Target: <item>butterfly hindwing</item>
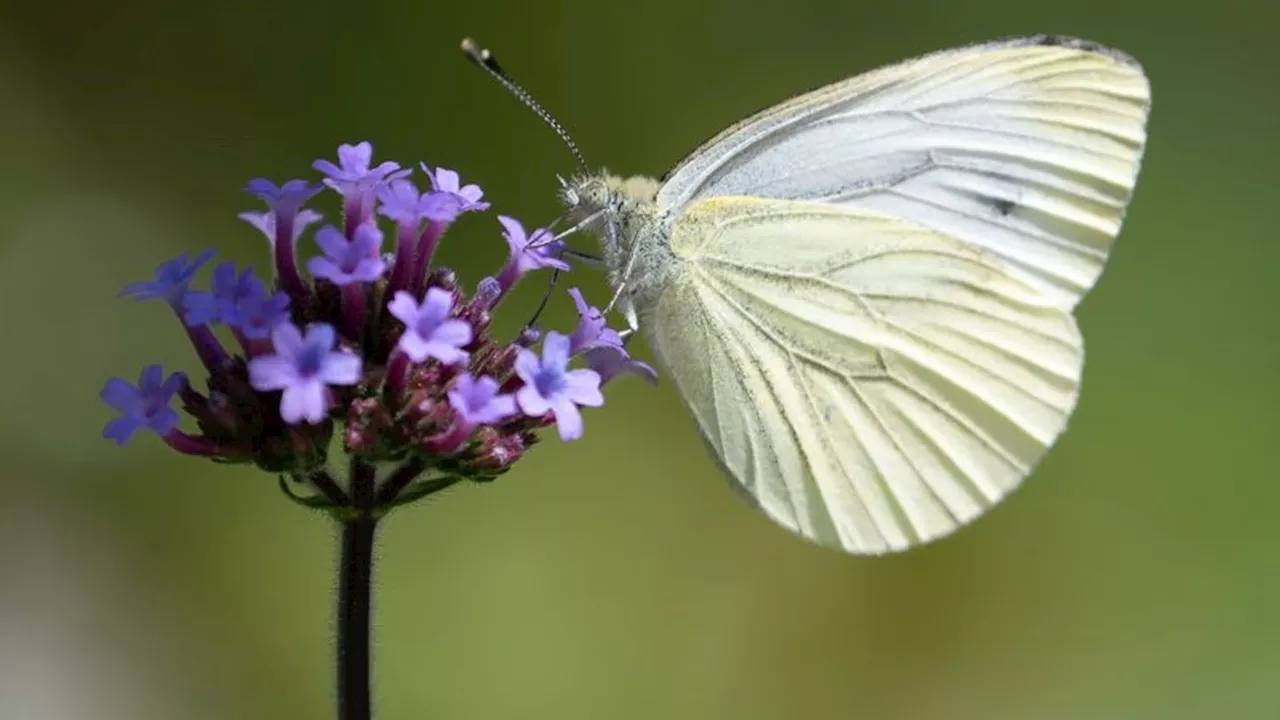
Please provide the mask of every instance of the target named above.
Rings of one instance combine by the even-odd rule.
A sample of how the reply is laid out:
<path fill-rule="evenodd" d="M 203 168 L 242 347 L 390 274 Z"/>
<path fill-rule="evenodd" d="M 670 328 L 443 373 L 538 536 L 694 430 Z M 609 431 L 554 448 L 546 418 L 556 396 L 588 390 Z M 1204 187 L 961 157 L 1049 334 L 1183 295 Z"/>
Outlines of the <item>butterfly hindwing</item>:
<path fill-rule="evenodd" d="M 1023 479 L 1064 428 L 1075 402 L 1084 353 L 1074 319 L 991 254 L 908 221 L 857 209 L 817 203 L 727 197 L 694 202 L 671 224 L 670 249 L 681 266 L 652 308 L 642 308 L 650 339 L 721 465 L 773 520 L 811 540 L 859 554 L 893 551 L 948 534 L 994 505 Z"/>

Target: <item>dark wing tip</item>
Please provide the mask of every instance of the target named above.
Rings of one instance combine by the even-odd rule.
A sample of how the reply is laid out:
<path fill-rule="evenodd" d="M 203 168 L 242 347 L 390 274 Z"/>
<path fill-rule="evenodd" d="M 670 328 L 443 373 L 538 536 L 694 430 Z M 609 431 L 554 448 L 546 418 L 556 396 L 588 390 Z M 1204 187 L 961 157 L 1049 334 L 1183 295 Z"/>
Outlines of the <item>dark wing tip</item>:
<path fill-rule="evenodd" d="M 992 45 L 1000 45 L 1008 47 L 1030 47 L 1034 46 L 1049 47 L 1062 47 L 1084 51 L 1104 56 L 1124 65 L 1141 70 L 1141 64 L 1132 56 L 1118 49 L 1085 39 L 1064 35 L 1042 34 L 1028 36 L 1012 37 L 1001 41 L 997 41 Z"/>

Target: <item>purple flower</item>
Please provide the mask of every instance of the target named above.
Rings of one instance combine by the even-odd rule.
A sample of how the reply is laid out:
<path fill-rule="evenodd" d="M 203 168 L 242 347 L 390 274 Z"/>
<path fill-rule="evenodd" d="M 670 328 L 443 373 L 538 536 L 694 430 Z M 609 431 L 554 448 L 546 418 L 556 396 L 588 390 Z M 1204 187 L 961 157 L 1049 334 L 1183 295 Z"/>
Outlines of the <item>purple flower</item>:
<path fill-rule="evenodd" d="M 296 241 L 306 227 L 320 219 L 320 214 L 310 210 L 300 210 L 300 206 L 321 190 L 320 186 L 309 184 L 301 180 L 291 180 L 279 187 L 270 181 L 259 178 L 250 182 L 245 190 L 256 195 L 267 204 L 268 211 L 264 213 L 244 212 L 238 216 L 255 227 L 266 235 L 271 246 L 275 273 L 281 288 L 295 297 L 304 297 L 308 290 L 299 270 L 295 251 Z"/>
<path fill-rule="evenodd" d="M 323 181 L 325 185 L 347 197 L 361 196 L 382 182 L 406 175 L 409 171 L 396 172 L 401 168 L 397 163 L 388 161 L 371 168 L 373 146 L 366 140 L 355 145 L 343 144 L 337 150 L 340 166 L 326 160 L 316 160 L 311 167 L 327 176 Z"/>
<path fill-rule="evenodd" d="M 380 186 L 375 190 L 375 194 L 380 203 L 379 213 L 401 225 L 408 226 L 415 226 L 424 217 L 422 212 L 423 198 L 415 184 L 408 180 L 402 179 L 396 179 L 387 184 Z"/>
<path fill-rule="evenodd" d="M 576 355 L 593 347 L 610 346 L 621 347 L 621 339 L 617 332 L 607 327 L 606 320 L 600 310 L 587 304 L 578 288 L 570 288 L 569 293 L 573 299 L 580 318 L 578 326 L 570 338 L 570 356 Z"/>
<path fill-rule="evenodd" d="M 432 357 L 447 365 L 465 362 L 469 355 L 461 348 L 472 341 L 472 327 L 465 321 L 450 318 L 454 302 L 452 294 L 439 288 L 431 288 L 426 291 L 424 301 L 419 305 L 408 292 L 397 292 L 389 307 L 390 313 L 406 325 L 406 329 L 400 339 L 397 347 L 416 363 L 424 362 L 428 357 Z"/>
<path fill-rule="evenodd" d="M 242 212 L 237 217 L 247 222 L 266 236 L 269 244 L 274 245 L 277 233 L 277 215 L 275 211 L 270 210 L 263 212 Z M 296 241 L 309 226 L 322 219 L 322 214 L 307 208 L 299 211 L 293 219 L 292 232 L 292 240 Z"/>
<path fill-rule="evenodd" d="M 276 215 L 292 217 L 300 214 L 299 210 L 308 200 L 321 191 L 322 186 L 310 184 L 300 179 L 291 180 L 278 187 L 269 180 L 258 178 L 249 182 L 244 191 L 255 195 L 266 203 L 270 212 Z M 274 239 L 274 233 L 269 234 Z"/>
<path fill-rule="evenodd" d="M 207 250 L 194 258 L 190 257 L 190 252 L 185 252 L 177 257 L 158 266 L 151 281 L 132 283 L 121 291 L 121 296 L 131 296 L 140 301 L 158 298 L 162 299 L 175 308 L 179 309 L 186 294 L 191 280 L 198 271 L 214 254 L 214 250 Z"/>
<path fill-rule="evenodd" d="M 229 261 L 220 264 L 213 270 L 211 282 L 211 292 L 195 291 L 187 292 L 184 298 L 185 322 L 189 325 L 211 324 L 219 322 L 231 323 L 238 302 L 256 292 L 264 292 L 263 283 L 254 276 L 252 267 L 247 267 L 237 276 L 234 262 Z"/>
<path fill-rule="evenodd" d="M 124 445 L 138 429 L 147 429 L 163 437 L 176 430 L 179 420 L 177 412 L 170 408 L 169 404 L 173 397 L 187 382 L 183 373 L 173 373 L 164 379 L 161 365 L 148 365 L 141 371 L 137 386 L 115 376 L 107 381 L 100 393 L 101 399 L 122 415 L 107 423 L 102 436 L 115 441 L 117 445 Z"/>
<path fill-rule="evenodd" d="M 245 338 L 255 340 L 266 338 L 274 328 L 290 319 L 289 310 L 290 298 L 285 292 L 277 292 L 269 296 L 260 282 L 253 292 L 238 300 L 226 322 L 239 329 Z"/>
<path fill-rule="evenodd" d="M 599 375 L 601 387 L 619 374 L 628 373 L 637 375 L 651 384 L 657 384 L 657 374 L 653 368 L 644 362 L 631 358 L 624 348 L 620 345 L 598 345 L 588 348 L 583 352 L 583 356 L 589 368 L 595 371 Z"/>
<path fill-rule="evenodd" d="M 308 270 L 313 276 L 327 279 L 337 285 L 376 281 L 385 271 L 386 265 L 380 254 L 382 234 L 373 223 L 366 223 L 357 228 L 352 241 L 348 242 L 341 232 L 331 226 L 322 227 L 316 234 L 315 241 L 326 256 L 312 258 L 307 265 Z"/>
<path fill-rule="evenodd" d="M 527 234 L 521 223 L 511 217 L 499 216 L 498 219 L 505 229 L 503 235 L 508 243 L 511 254 L 507 264 L 498 279 L 503 292 L 508 291 L 521 276 L 533 270 L 548 267 L 566 271 L 570 269 L 568 264 L 557 257 L 563 245 L 547 229 L 537 229 L 531 234 Z"/>
<path fill-rule="evenodd" d="M 543 342 L 543 355 L 540 360 L 533 351 L 521 349 L 515 363 L 515 372 L 525 384 L 516 393 L 517 402 L 524 413 L 532 417 L 540 417 L 553 410 L 561 439 L 566 441 L 582 437 L 583 425 L 578 406 L 598 407 L 604 403 L 600 389 L 600 377 L 595 371 L 587 369 L 569 370 L 569 338 L 555 332 L 548 332 Z"/>
<path fill-rule="evenodd" d="M 248 366 L 251 386 L 260 391 L 283 390 L 280 411 L 282 419 L 289 423 L 305 422 L 318 423 L 324 419 L 329 403 L 327 385 L 353 385 L 359 382 L 361 373 L 361 358 L 351 353 L 334 350 L 337 334 L 331 325 L 320 323 L 309 325 L 304 336 L 291 321 L 277 326 L 271 333 L 275 353 L 251 359 Z"/>
<path fill-rule="evenodd" d="M 477 379 L 464 372 L 456 380 L 453 387 L 448 393 L 449 402 L 457 414 L 464 427 L 468 428 L 481 424 L 492 424 L 506 419 L 516 414 L 517 410 L 514 396 L 507 394 L 499 394 L 499 383 L 491 377 L 483 376 Z"/>
<path fill-rule="evenodd" d="M 424 196 L 421 208 L 425 216 L 433 221 L 448 223 L 456 219 L 461 213 L 471 211 L 483 211 L 490 207 L 489 203 L 480 201 L 484 193 L 477 184 L 470 184 L 460 187 L 460 178 L 457 172 L 441 167 L 433 170 L 423 162 L 421 167 L 431 184 L 433 191 Z"/>

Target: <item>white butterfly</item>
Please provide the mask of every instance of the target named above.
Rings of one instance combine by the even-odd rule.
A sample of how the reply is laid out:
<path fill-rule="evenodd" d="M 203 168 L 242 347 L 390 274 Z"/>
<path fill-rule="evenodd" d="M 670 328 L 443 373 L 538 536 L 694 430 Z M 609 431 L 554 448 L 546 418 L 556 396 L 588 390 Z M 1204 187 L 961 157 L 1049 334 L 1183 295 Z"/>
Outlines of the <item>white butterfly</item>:
<path fill-rule="evenodd" d="M 723 470 L 772 520 L 805 538 L 853 553 L 876 554 L 903 549 L 950 534 L 1001 500 L 1027 476 L 1064 429 L 1076 403 L 1085 353 L 1072 309 L 1098 279 L 1130 199 L 1144 147 L 1150 87 L 1138 63 L 1122 53 L 1082 40 L 1037 35 L 945 51 L 870 72 L 792 99 L 732 126 L 692 153 L 661 181 L 597 174 L 566 183 L 562 196 L 572 215 L 598 234 L 620 311 L 646 336 Z"/>

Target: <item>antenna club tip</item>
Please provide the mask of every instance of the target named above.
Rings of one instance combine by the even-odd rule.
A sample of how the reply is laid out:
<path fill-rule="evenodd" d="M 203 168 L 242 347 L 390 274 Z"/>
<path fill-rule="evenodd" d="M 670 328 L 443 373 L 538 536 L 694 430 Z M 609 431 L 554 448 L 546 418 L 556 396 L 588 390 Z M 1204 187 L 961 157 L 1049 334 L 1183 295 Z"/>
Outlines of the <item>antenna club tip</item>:
<path fill-rule="evenodd" d="M 490 53 L 481 47 L 471 37 L 466 37 L 461 41 L 460 48 L 467 58 L 473 62 L 482 66 L 489 65 L 492 61 Z"/>

